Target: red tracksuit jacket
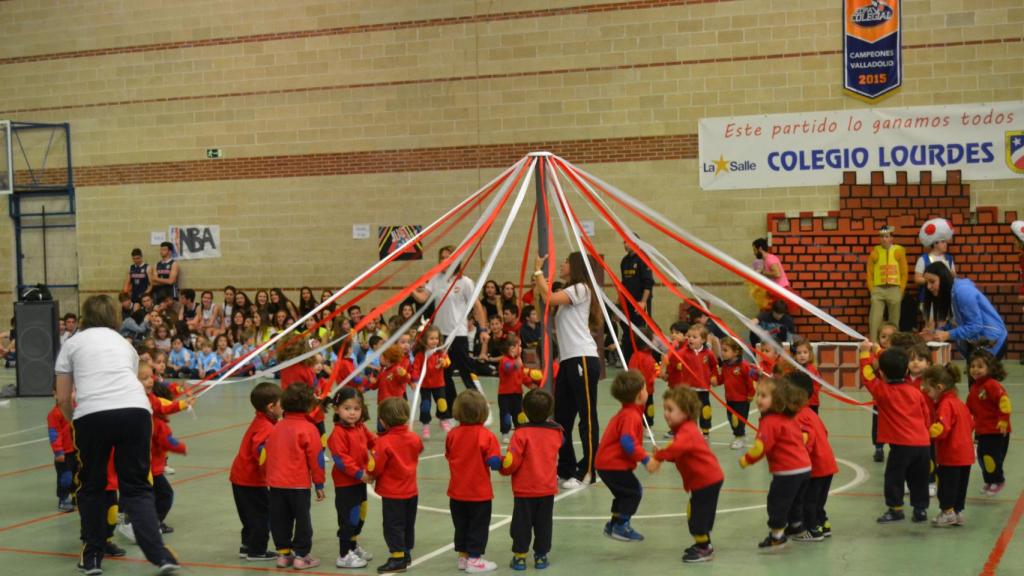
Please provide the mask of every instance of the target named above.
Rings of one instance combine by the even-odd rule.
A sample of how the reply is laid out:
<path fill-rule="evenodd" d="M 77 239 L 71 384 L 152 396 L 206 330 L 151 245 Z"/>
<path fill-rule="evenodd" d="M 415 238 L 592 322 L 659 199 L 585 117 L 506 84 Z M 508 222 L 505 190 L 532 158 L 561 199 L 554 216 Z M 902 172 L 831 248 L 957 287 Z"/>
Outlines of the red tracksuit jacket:
<path fill-rule="evenodd" d="M 346 357 L 345 358 L 339 357 L 332 369 L 330 380 L 331 387 L 332 386 L 341 382 L 350 374 L 355 371 L 355 365 L 351 359 Z M 352 387 L 362 389 L 363 385 L 363 378 L 360 376 L 356 376 L 347 383 L 345 387 Z"/>
<path fill-rule="evenodd" d="M 185 444 L 179 441 L 174 437 L 170 427 L 166 420 L 159 416 L 154 416 L 151 440 L 151 472 L 153 476 L 158 476 L 163 474 L 166 467 L 167 457 L 167 453 L 170 452 L 185 454 L 187 450 Z"/>
<path fill-rule="evenodd" d="M 146 393 L 154 416 L 166 416 L 186 410 L 188 406 L 185 400 L 181 400 L 173 401 L 158 397 L 150 391 Z"/>
<path fill-rule="evenodd" d="M 937 403 L 936 418 L 930 429 L 930 434 L 935 441 L 936 451 L 936 464 L 940 466 L 970 466 L 975 462 L 973 437 L 974 421 L 967 407 L 957 396 L 956 391 L 946 391 L 940 397 Z"/>
<path fill-rule="evenodd" d="M 920 389 L 904 381 L 893 383 L 884 382 L 875 375 L 869 354 L 861 353 L 861 369 L 862 383 L 869 391 L 874 399 L 878 418 L 877 441 L 881 444 L 890 444 L 906 446 L 930 446 L 931 442 L 928 430 L 931 410 Z"/>
<path fill-rule="evenodd" d="M 47 427 L 49 440 L 54 457 L 69 455 L 75 453 L 75 450 L 70 423 L 65 419 L 58 406 L 54 406 L 47 415 Z"/>
<path fill-rule="evenodd" d="M 669 362 L 669 387 L 684 385 L 695 389 L 706 390 L 710 389 L 713 379 L 717 384 L 718 368 L 718 362 L 714 355 L 707 346 L 695 351 L 687 345 L 682 345 L 677 352 L 682 361 L 670 353 L 665 360 Z M 673 371 L 674 375 L 675 382 L 673 382 Z"/>
<path fill-rule="evenodd" d="M 329 437 L 327 446 L 331 454 L 334 465 L 332 469 L 332 478 L 336 487 L 340 488 L 362 484 L 369 461 L 369 452 L 375 445 L 377 438 L 363 423 L 359 423 L 350 426 L 342 423 L 336 423 Z"/>
<path fill-rule="evenodd" d="M 312 388 L 316 389 L 316 376 L 311 366 L 306 365 L 303 361 L 282 369 L 279 374 L 282 391 L 286 389 L 292 384 L 297 383 L 304 383 Z"/>
<path fill-rule="evenodd" d="M 607 424 L 598 448 L 594 464 L 595 469 L 599 470 L 622 471 L 630 471 L 635 469 L 638 462 L 647 462 L 649 457 L 643 447 L 644 405 L 634 404 L 623 405 L 620 410 Z"/>
<path fill-rule="evenodd" d="M 747 362 L 735 358 L 732 362 L 721 364 L 718 378 L 718 382 L 724 385 L 726 402 L 749 402 L 755 394 L 755 384 L 758 378 L 757 369 Z"/>
<path fill-rule="evenodd" d="M 970 386 L 966 404 L 974 418 L 977 435 L 1002 434 L 998 426 L 1000 422 L 1005 422 L 1007 433 L 1011 432 L 1010 419 L 1011 407 L 1010 400 L 1003 387 L 999 382 L 991 378 L 984 378 Z"/>
<path fill-rule="evenodd" d="M 803 440 L 803 434 L 795 419 L 776 413 L 762 414 L 759 423 L 759 428 L 755 445 L 741 457 L 741 465 L 746 466 L 751 465 L 767 455 L 769 470 L 773 474 L 794 474 L 811 471 L 812 467 L 810 456 Z"/>
<path fill-rule="evenodd" d="M 400 425 L 388 429 L 378 438 L 372 452 L 373 462 L 367 469 L 376 480 L 375 489 L 376 493 L 383 498 L 398 499 L 408 499 L 418 495 L 416 479 L 419 455 L 423 450 L 423 444 L 419 436 L 409 430 L 408 426 Z"/>
<path fill-rule="evenodd" d="M 502 464 L 501 474 L 512 477 L 511 483 L 514 496 L 520 498 L 536 498 L 552 496 L 558 493 L 557 476 L 558 453 L 563 441 L 563 430 L 558 424 L 549 421 L 543 423 L 522 425 L 514 431 Z"/>
<path fill-rule="evenodd" d="M 265 443 L 276 423 L 266 412 L 257 412 L 243 436 L 237 453 L 232 463 L 229 480 L 234 485 L 250 487 L 267 487 L 266 472 L 264 466 L 266 454 L 265 449 Z"/>
<path fill-rule="evenodd" d="M 672 443 L 666 448 L 656 451 L 654 455 L 655 460 L 673 462 L 682 478 L 684 490 L 692 492 L 712 485 L 724 481 L 724 475 L 719 463 L 707 443 L 696 422 L 687 419 L 676 429 Z"/>
<path fill-rule="evenodd" d="M 490 470 L 499 470 L 501 463 L 500 447 L 494 433 L 481 425 L 460 425 L 449 432 L 446 438 L 445 456 L 448 461 L 450 470 L 450 479 L 447 494 L 453 500 L 472 502 L 481 502 L 493 500 L 493 492 L 490 474 Z"/>
<path fill-rule="evenodd" d="M 643 375 L 645 382 L 648 395 L 653 395 L 655 382 L 658 375 L 659 369 L 658 365 L 655 361 L 653 355 L 650 350 L 635 350 L 628 364 L 629 369 L 638 371 Z"/>
<path fill-rule="evenodd" d="M 421 384 L 421 389 L 436 389 L 445 387 L 444 374 L 444 369 L 451 363 L 446 352 L 438 351 L 431 355 L 424 375 Z M 425 358 L 425 352 L 421 352 L 416 354 L 412 369 L 412 373 L 413 377 L 418 378 L 423 369 L 423 365 Z"/>
<path fill-rule="evenodd" d="M 519 358 L 514 358 L 504 355 L 499 364 L 499 381 L 498 394 L 501 395 L 523 394 L 523 385 L 530 382 L 526 373 L 524 372 L 522 363 Z"/>
<path fill-rule="evenodd" d="M 828 432 L 821 419 L 808 405 L 797 414 L 795 418 L 801 430 L 805 435 L 805 443 L 811 462 L 811 478 L 820 478 L 832 476 L 838 473 L 838 467 L 832 448 L 828 439 Z"/>
<path fill-rule="evenodd" d="M 399 363 L 382 369 L 377 378 L 377 399 L 378 405 L 388 398 L 397 397 L 404 397 L 407 385 L 409 384 L 410 378 L 409 372 Z"/>
<path fill-rule="evenodd" d="M 273 428 L 265 443 L 266 451 L 266 476 L 268 486 L 274 488 L 299 489 L 309 489 L 311 482 L 318 489 L 322 489 L 325 481 L 325 473 L 322 456 L 323 448 L 319 433 L 304 413 L 288 412 Z"/>

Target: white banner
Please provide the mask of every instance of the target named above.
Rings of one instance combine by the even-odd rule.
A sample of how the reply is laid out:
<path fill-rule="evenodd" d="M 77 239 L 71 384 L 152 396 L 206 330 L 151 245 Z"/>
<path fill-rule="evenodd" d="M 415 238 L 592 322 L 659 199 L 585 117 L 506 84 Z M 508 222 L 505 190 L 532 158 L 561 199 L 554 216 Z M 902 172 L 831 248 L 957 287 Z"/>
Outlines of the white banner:
<path fill-rule="evenodd" d="M 175 247 L 177 257 L 184 260 L 211 258 L 221 258 L 220 245 L 220 227 L 216 225 L 211 226 L 203 225 L 188 225 L 186 226 L 169 226 L 167 238 Z"/>
<path fill-rule="evenodd" d="M 702 119 L 699 125 L 700 188 L 707 190 L 839 185 L 844 171 L 857 171 L 864 179 L 870 171 L 884 171 L 888 182 L 895 181 L 895 171 L 907 171 L 910 179 L 915 182 L 918 172 L 928 170 L 941 174 L 948 170 L 962 170 L 963 181 L 1024 178 L 1024 102 L 1001 102 L 992 104 L 973 104 L 908 108 L 864 109 Z"/>

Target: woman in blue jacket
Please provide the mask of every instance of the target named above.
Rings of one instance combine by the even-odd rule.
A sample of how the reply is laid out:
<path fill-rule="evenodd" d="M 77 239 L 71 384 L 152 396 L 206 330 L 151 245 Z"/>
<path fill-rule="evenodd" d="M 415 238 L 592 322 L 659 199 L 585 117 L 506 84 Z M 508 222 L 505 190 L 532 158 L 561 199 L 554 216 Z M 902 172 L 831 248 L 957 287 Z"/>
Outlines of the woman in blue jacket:
<path fill-rule="evenodd" d="M 1000 359 L 1006 353 L 1007 329 L 1003 320 L 992 304 L 970 279 L 956 278 L 943 262 L 934 262 L 927 267 L 924 273 L 926 287 L 925 310 L 931 310 L 937 325 L 941 325 L 942 329 L 933 331 L 934 340 L 954 342 L 964 359 L 969 357 L 970 352 L 981 345 Z"/>

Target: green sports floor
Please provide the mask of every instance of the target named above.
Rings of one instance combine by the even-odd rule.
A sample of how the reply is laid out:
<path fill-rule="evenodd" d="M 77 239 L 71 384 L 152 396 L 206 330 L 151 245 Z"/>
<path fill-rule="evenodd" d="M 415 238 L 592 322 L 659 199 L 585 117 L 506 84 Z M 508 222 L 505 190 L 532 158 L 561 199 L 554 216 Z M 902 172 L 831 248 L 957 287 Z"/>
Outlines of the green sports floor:
<path fill-rule="evenodd" d="M 803 574 L 826 575 L 979 574 L 1024 575 L 1024 527 L 1018 525 L 1024 510 L 1024 434 L 1012 438 L 1007 464 L 1007 488 L 996 497 L 980 496 L 981 476 L 974 467 L 963 528 L 940 529 L 908 522 L 879 526 L 874 520 L 884 509 L 882 494 L 883 464 L 873 463 L 869 439 L 870 413 L 823 397 L 822 413 L 841 467 L 827 505 L 835 536 L 821 543 L 793 543 L 773 553 L 760 553 L 755 545 L 766 533 L 765 497 L 770 476 L 764 463 L 743 471 L 737 463 L 739 452 L 728 449 L 731 438 L 722 409 L 716 406 L 712 442 L 726 475 L 713 537 L 717 558 L 708 564 L 685 565 L 679 560 L 683 549 L 691 544 L 684 517 L 687 498 L 675 469 L 667 466 L 656 476 L 637 471 L 647 491 L 633 526 L 647 537 L 643 543 L 627 544 L 603 538 L 602 531 L 612 497 L 601 484 L 557 495 L 555 530 L 549 575 L 692 574 L 743 576 Z M 174 433 L 189 445 L 188 457 L 172 456 L 175 503 L 167 522 L 177 530 L 166 537 L 181 559 L 185 574 L 208 575 L 278 573 L 273 563 L 250 563 L 238 559 L 239 527 L 226 474 L 251 414 L 247 384 L 227 384 L 205 396 L 197 406 L 197 419 L 183 413 L 172 418 Z M 0 407 L 0 574 L 43 576 L 73 574 L 79 546 L 78 515 L 56 512 L 55 477 L 45 431 L 45 416 L 53 401 L 47 397 L 4 401 Z M 427 575 L 457 573 L 446 493 L 449 472 L 443 453 L 443 434 L 435 427 L 433 439 L 427 441 L 419 470 L 420 508 L 412 573 Z M 314 552 L 324 563 L 309 574 L 371 574 L 387 552 L 382 537 L 379 505 L 372 496 L 362 545 L 378 557 L 364 570 L 335 569 L 337 551 L 335 511 L 329 500 L 313 504 Z M 499 563 L 498 573 L 510 573 L 511 541 L 507 530 L 513 502 L 508 479 L 494 475 L 495 501 L 487 557 Z M 129 551 L 127 558 L 104 560 L 105 575 L 155 574 L 136 547 L 119 540 Z M 1008 362 L 1007 390 L 1024 407 L 1024 366 Z M 618 409 L 603 380 L 599 411 L 604 422 Z M 14 380 L 14 370 L 0 370 L 0 384 Z M 485 378 L 485 391 L 493 398 L 497 382 Z M 660 416 L 655 431 L 660 442 L 666 427 Z M 933 498 L 930 516 L 938 511 Z"/>

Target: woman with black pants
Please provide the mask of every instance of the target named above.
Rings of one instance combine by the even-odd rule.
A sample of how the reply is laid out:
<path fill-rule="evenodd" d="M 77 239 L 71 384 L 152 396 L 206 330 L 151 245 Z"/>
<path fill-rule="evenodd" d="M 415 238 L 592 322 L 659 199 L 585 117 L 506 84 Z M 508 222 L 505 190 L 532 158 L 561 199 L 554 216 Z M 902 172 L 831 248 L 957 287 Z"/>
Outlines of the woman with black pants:
<path fill-rule="evenodd" d="M 176 557 L 163 543 L 156 511 L 152 486 L 149 481 L 152 422 L 151 408 L 144 389 L 137 376 L 139 358 L 134 349 L 118 332 L 118 308 L 108 295 L 92 296 L 83 304 L 80 330 L 62 346 L 55 366 L 58 404 L 71 423 L 79 460 L 79 486 L 77 494 L 84 544 L 79 569 L 86 574 L 102 574 L 101 566 L 107 534 L 107 512 L 104 494 L 107 481 L 107 463 L 113 450 L 121 503 L 131 518 L 137 543 L 149 561 L 160 568 L 159 574 L 171 574 L 179 569 Z M 76 404 L 71 403 L 74 392 Z"/>
<path fill-rule="evenodd" d="M 555 420 L 563 429 L 565 439 L 559 453 L 558 475 L 562 480 L 562 487 L 568 489 L 582 486 L 585 479 L 593 483 L 596 479 L 593 468 L 594 457 L 599 440 L 599 424 L 596 410 L 597 384 L 600 374 L 598 350 L 593 334 L 602 332 L 602 326 L 599 299 L 592 291 L 582 254 L 574 251 L 561 265 L 560 274 L 567 286 L 562 290 L 552 293 L 542 270 L 546 256 L 536 259 L 534 283 L 538 298 L 558 307 L 555 316 L 555 329 L 558 340 L 560 367 L 555 382 Z M 582 443 L 582 457 L 577 461 L 572 439 L 572 427 L 578 415 L 580 419 L 579 432 Z"/>

